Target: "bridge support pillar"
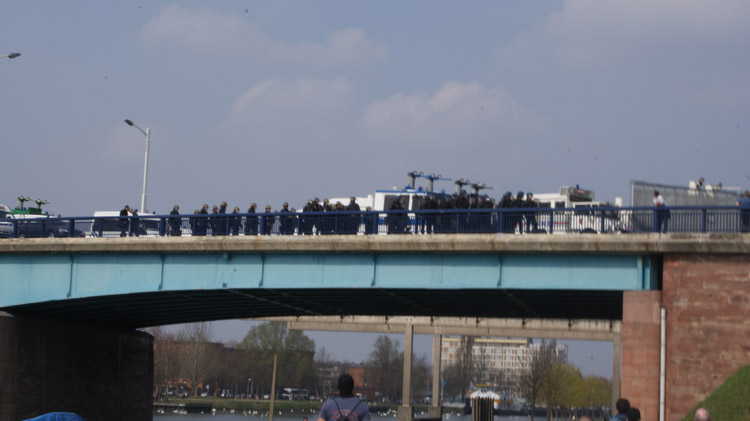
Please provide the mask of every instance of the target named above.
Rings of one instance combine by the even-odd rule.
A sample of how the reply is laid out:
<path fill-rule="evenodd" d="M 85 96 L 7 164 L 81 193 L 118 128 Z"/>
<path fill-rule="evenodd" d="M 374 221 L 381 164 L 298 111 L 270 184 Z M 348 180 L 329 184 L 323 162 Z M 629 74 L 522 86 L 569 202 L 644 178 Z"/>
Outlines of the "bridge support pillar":
<path fill-rule="evenodd" d="M 428 418 L 442 418 L 442 402 L 440 394 L 441 382 L 441 355 L 442 335 L 436 332 L 433 336 L 432 365 L 432 400 L 431 405 L 428 409 Z"/>
<path fill-rule="evenodd" d="M 404 343 L 404 362 L 403 371 L 402 394 L 402 402 L 398 409 L 398 421 L 412 421 L 413 417 L 413 408 L 411 405 L 411 373 L 412 365 L 413 343 L 413 336 L 414 328 L 411 323 L 407 323 L 405 328 Z"/>
<path fill-rule="evenodd" d="M 623 295 L 622 358 L 621 389 L 621 396 L 629 400 L 632 406 L 639 408 L 642 420 L 658 420 L 659 412 L 660 340 L 660 312 L 662 296 L 661 291 L 626 291 Z"/>
<path fill-rule="evenodd" d="M 0 313 L 0 421 L 32 418 L 48 412 L 61 411 L 75 412 L 87 419 L 130 420 L 148 420 L 152 419 L 153 339 L 149 334 L 132 330 L 123 331 L 86 327 L 46 320 L 6 316 Z"/>

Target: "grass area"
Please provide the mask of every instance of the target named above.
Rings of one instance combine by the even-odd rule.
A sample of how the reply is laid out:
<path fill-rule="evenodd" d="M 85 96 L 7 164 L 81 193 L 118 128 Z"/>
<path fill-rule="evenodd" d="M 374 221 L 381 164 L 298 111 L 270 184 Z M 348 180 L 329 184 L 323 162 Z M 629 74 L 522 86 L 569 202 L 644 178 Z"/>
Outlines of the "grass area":
<path fill-rule="evenodd" d="M 167 400 L 161 402 L 178 403 L 209 403 L 218 411 L 225 409 L 257 411 L 261 414 L 267 413 L 270 406 L 270 400 L 240 399 L 212 397 L 192 397 L 184 399 L 177 397 L 171 397 Z M 298 401 L 278 400 L 274 404 L 274 409 L 278 415 L 278 410 L 285 414 L 300 414 L 300 416 L 308 416 L 308 418 L 315 418 L 309 414 L 317 415 L 323 402 L 296 400 Z"/>
<path fill-rule="evenodd" d="M 702 407 L 707 409 L 712 419 L 726 421 L 745 421 L 749 419 L 748 411 L 750 407 L 750 365 L 746 365 L 738 370 L 735 374 L 730 377 L 718 388 L 702 402 L 697 405 L 687 414 L 682 419 L 682 421 L 692 421 L 694 414 L 697 409 Z"/>
<path fill-rule="evenodd" d="M 245 411 L 256 411 L 261 415 L 266 414 L 269 410 L 271 400 L 240 399 L 209 397 L 192 397 L 184 399 L 176 397 L 170 397 L 169 400 L 160 401 L 166 403 L 209 403 L 218 411 L 226 410 Z M 282 400 L 277 400 L 274 404 L 274 411 L 278 415 L 280 411 L 282 415 L 286 415 L 299 414 L 300 418 L 306 416 L 310 419 L 316 419 L 323 402 L 317 401 L 298 400 L 294 401 Z M 384 407 L 390 409 L 396 410 L 399 404 L 389 403 L 378 404 L 368 403 L 371 407 L 376 406 L 380 408 Z M 415 413 L 427 412 L 428 405 L 415 405 Z M 448 412 L 454 408 L 444 408 L 444 412 Z"/>

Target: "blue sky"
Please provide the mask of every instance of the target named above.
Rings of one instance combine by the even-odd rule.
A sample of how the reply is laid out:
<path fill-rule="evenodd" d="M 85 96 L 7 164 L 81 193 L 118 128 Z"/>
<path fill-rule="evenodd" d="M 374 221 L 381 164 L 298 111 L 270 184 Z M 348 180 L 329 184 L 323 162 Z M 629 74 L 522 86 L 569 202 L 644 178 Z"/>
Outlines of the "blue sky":
<path fill-rule="evenodd" d="M 0 202 L 12 205 L 18 194 L 50 200 L 49 211 L 70 216 L 139 205 L 143 170 L 144 136 L 122 122 L 127 117 L 152 130 L 147 209 L 161 213 L 180 203 L 183 212 L 222 201 L 246 209 L 251 201 L 277 209 L 286 201 L 298 208 L 310 197 L 361 195 L 406 183 L 405 173 L 414 169 L 496 185 L 496 196 L 507 190 L 554 192 L 561 186 L 577 184 L 594 190 L 601 201 L 628 196 L 628 181 L 634 179 L 682 185 L 703 175 L 708 182 L 743 187 L 750 185 L 748 128 L 750 51 L 750 3 L 743 1 L 628 1 L 470 2 L 422 1 L 404 2 L 284 1 L 167 2 L 9 1 L 1 4 L 0 51 L 21 51 L 21 58 L 0 61 L 3 170 L 13 182 L 0 186 Z M 437 187 L 453 190 L 445 181 Z"/>
<path fill-rule="evenodd" d="M 750 184 L 750 47 L 750 3 L 745 0 L 517 1 L 223 1 L 5 1 L 0 4 L 0 55 L 18 51 L 22 57 L 0 60 L 0 145 L 4 183 L 0 183 L 0 202 L 12 207 L 18 194 L 48 200 L 50 212 L 73 217 L 140 204 L 143 168 L 144 136 L 123 122 L 126 117 L 152 130 L 147 209 L 163 214 L 179 203 L 183 213 L 225 201 L 244 210 L 252 202 L 278 210 L 285 200 L 298 209 L 311 197 L 343 197 L 406 184 L 406 173 L 415 169 L 497 186 L 495 198 L 505 191 L 556 192 L 564 184 L 593 189 L 600 201 L 622 196 L 628 204 L 628 182 L 633 179 L 680 185 L 703 176 L 707 182 L 747 188 Z M 445 181 L 436 187 L 453 190 Z"/>

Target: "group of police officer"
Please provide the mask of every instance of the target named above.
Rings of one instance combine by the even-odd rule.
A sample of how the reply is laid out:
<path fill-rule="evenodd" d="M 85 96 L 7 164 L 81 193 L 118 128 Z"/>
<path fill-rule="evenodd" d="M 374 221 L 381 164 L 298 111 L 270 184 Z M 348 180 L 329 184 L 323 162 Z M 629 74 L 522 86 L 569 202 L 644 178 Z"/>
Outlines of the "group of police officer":
<path fill-rule="evenodd" d="M 298 214 L 295 208 L 289 208 L 288 202 L 284 202 L 277 215 L 267 215 L 273 212 L 268 204 L 261 215 L 256 210 L 257 204 L 252 202 L 245 215 L 241 214 L 238 206 L 231 213 L 227 213 L 227 203 L 223 202 L 219 205 L 213 207 L 209 214 L 209 204 L 204 204 L 201 209 L 194 211 L 194 216 L 189 219 L 192 235 L 198 236 L 217 235 L 239 235 L 241 231 L 246 235 L 270 235 L 277 226 L 276 232 L 281 235 L 292 235 L 296 231 L 302 234 L 310 235 L 314 233 L 323 234 L 356 234 L 360 224 L 360 216 L 356 215 L 329 216 L 319 215 L 303 215 L 307 213 L 323 213 L 341 211 L 359 211 L 360 208 L 353 196 L 347 207 L 339 202 L 332 206 L 326 198 L 322 203 L 318 198 L 309 200 L 303 209 L 302 215 Z M 169 218 L 169 236 L 182 236 L 182 218 L 179 212 L 179 206 L 175 204 Z"/>
<path fill-rule="evenodd" d="M 514 198 L 511 192 L 506 192 L 496 205 L 494 200 L 485 195 L 478 195 L 468 196 L 463 190 L 459 195 L 439 197 L 428 195 L 419 209 L 432 212 L 427 212 L 419 214 L 416 219 L 417 231 L 422 233 L 483 232 L 496 232 L 513 233 L 517 229 L 521 232 L 536 232 L 538 228 L 534 209 L 540 206 L 534 199 L 533 193 L 526 193 L 519 191 Z M 485 212 L 461 212 L 462 209 L 505 209 L 497 213 Z"/>
<path fill-rule="evenodd" d="M 296 232 L 303 235 L 356 234 L 363 223 L 365 234 L 378 233 L 378 214 L 351 214 L 362 209 L 351 196 L 348 206 L 338 202 L 331 204 L 327 198 L 321 202 L 319 198 L 309 199 L 300 214 L 285 201 L 276 215 L 271 215 L 271 206 L 267 205 L 263 213 L 257 212 L 257 203 L 252 203 L 243 216 L 240 212 L 240 208 L 235 206 L 231 213 L 227 213 L 227 203 L 223 202 L 209 210 L 209 204 L 204 204 L 189 220 L 192 235 L 198 236 L 217 235 L 239 235 L 241 231 L 246 235 L 269 235 L 275 232 L 281 235 L 291 235 Z M 416 233 L 493 232 L 512 233 L 516 231 L 534 232 L 538 230 L 534 208 L 539 206 L 532 194 L 519 191 L 515 197 L 508 191 L 497 203 L 484 195 L 467 195 L 465 191 L 453 196 L 437 195 L 427 195 L 419 208 L 427 212 L 419 212 L 414 220 Z M 389 210 L 396 211 L 386 216 L 385 225 L 388 234 L 402 234 L 411 232 L 411 220 L 404 206 L 398 198 L 390 205 Z M 169 235 L 182 236 L 182 218 L 179 212 L 179 206 L 175 205 L 168 220 Z M 460 212 L 464 209 L 496 209 L 506 209 L 499 213 L 486 212 Z M 335 215 L 334 212 L 348 212 L 342 215 Z M 365 211 L 372 210 L 368 206 Z"/>

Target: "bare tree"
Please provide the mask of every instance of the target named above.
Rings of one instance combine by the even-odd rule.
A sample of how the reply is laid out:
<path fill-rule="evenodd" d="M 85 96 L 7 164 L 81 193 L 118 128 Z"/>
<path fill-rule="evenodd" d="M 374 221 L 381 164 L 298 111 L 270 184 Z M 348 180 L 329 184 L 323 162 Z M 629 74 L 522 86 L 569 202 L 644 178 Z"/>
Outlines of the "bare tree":
<path fill-rule="evenodd" d="M 461 400 L 464 400 L 468 394 L 469 386 L 472 380 L 473 366 L 473 355 L 474 337 L 470 336 L 461 336 L 456 354 L 456 362 L 443 368 L 442 376 L 445 381 L 444 392 L 450 396 L 454 397 L 460 395 Z"/>
<path fill-rule="evenodd" d="M 557 360 L 556 351 L 556 347 L 554 343 L 544 343 L 530 351 L 530 360 L 525 371 L 521 376 L 521 392 L 530 405 L 531 421 L 534 421 L 534 412 L 537 402 L 539 402 L 543 386 L 550 376 L 554 365 Z"/>
<path fill-rule="evenodd" d="M 487 384 L 492 382 L 493 374 L 492 355 L 488 352 L 488 347 L 479 345 L 477 355 L 473 355 L 473 370 L 472 375 L 474 384 Z"/>
<path fill-rule="evenodd" d="M 153 375 L 155 391 L 163 396 L 168 396 L 168 389 L 170 381 L 176 377 L 177 373 L 177 365 L 179 354 L 175 339 L 175 335 L 166 331 L 162 328 L 157 326 L 147 329 L 147 332 L 153 336 L 154 340 L 154 375 Z"/>
<path fill-rule="evenodd" d="M 193 396 L 197 394 L 198 384 L 204 382 L 213 370 L 216 364 L 216 357 L 215 346 L 210 342 L 213 335 L 213 331 L 212 326 L 208 323 L 195 323 L 185 325 L 179 332 L 177 336 L 180 346 L 180 364 L 179 364 L 181 376 L 189 382 L 192 388 Z"/>
<path fill-rule="evenodd" d="M 403 370 L 403 353 L 399 350 L 400 345 L 398 340 L 391 340 L 388 336 L 380 335 L 375 341 L 373 345 L 374 349 L 370 354 L 367 362 L 368 368 L 365 375 L 370 387 L 378 392 L 384 397 L 389 400 L 394 400 L 401 391 L 401 378 Z"/>
<path fill-rule="evenodd" d="M 412 363 L 412 374 L 411 379 L 412 389 L 416 394 L 425 395 L 431 395 L 432 379 L 431 367 L 427 361 L 427 356 L 424 354 L 414 356 Z"/>

